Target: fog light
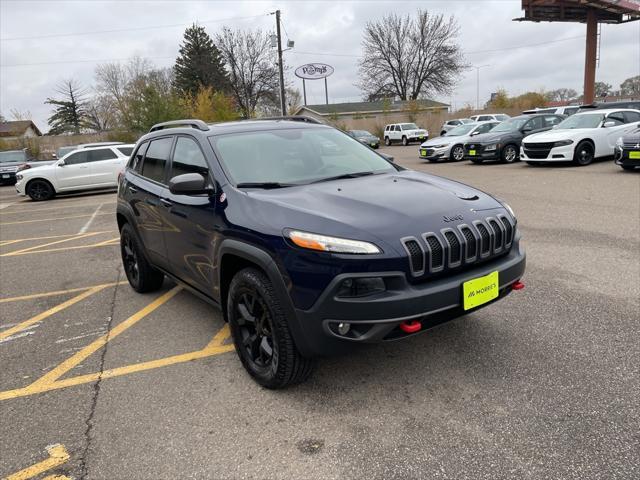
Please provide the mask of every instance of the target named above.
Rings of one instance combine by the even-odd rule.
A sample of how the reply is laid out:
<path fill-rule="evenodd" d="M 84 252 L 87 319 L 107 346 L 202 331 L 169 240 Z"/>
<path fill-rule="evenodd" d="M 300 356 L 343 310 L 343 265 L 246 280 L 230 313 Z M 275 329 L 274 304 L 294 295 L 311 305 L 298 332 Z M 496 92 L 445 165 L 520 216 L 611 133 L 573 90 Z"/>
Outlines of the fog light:
<path fill-rule="evenodd" d="M 359 297 L 381 292 L 386 291 L 386 286 L 383 279 L 379 277 L 365 277 L 361 278 L 353 278 L 344 280 L 341 284 L 337 294 L 338 297 Z"/>
<path fill-rule="evenodd" d="M 351 325 L 348 323 L 339 323 L 338 326 L 338 333 L 341 335 L 345 335 L 350 331 Z"/>

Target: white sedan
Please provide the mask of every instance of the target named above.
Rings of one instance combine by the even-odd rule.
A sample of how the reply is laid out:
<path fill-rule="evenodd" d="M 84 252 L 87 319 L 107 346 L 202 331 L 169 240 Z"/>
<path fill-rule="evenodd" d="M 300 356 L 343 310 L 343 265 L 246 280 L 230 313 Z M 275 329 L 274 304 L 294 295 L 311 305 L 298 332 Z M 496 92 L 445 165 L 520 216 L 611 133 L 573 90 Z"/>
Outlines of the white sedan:
<path fill-rule="evenodd" d="M 441 136 L 422 143 L 419 149 L 419 158 L 427 160 L 431 162 L 436 162 L 442 160 L 460 161 L 464 159 L 465 154 L 464 147 L 465 142 L 469 141 L 475 136 L 490 131 L 501 122 L 495 121 L 488 121 L 484 122 L 477 122 L 467 123 L 460 125 Z"/>
<path fill-rule="evenodd" d="M 572 161 L 575 165 L 589 165 L 594 159 L 613 156 L 617 139 L 637 128 L 640 121 L 640 111 L 629 109 L 600 109 L 584 111 L 572 115 L 557 125 L 552 130 L 530 135 L 524 139 L 521 148 L 520 158 L 532 166 L 544 162 L 561 162 Z"/>
<path fill-rule="evenodd" d="M 69 153 L 59 160 L 51 164 L 20 171 L 16 176 L 17 182 L 15 186 L 18 194 L 23 196 L 28 195 L 35 201 L 47 200 L 59 193 L 68 193 L 82 191 L 117 188 L 118 176 L 123 170 L 135 145 L 114 145 L 100 147 L 86 148 Z"/>

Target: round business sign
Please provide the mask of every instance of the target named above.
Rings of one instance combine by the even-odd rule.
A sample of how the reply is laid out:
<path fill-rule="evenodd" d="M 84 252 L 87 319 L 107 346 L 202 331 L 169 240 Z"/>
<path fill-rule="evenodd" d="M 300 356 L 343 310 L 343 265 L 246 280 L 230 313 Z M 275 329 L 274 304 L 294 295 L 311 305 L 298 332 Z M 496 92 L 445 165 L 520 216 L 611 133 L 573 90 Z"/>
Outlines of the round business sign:
<path fill-rule="evenodd" d="M 314 79 L 321 79 L 329 76 L 334 73 L 334 68 L 329 65 L 321 63 L 309 63 L 296 68 L 294 72 L 296 76 L 300 78 L 313 80 Z"/>

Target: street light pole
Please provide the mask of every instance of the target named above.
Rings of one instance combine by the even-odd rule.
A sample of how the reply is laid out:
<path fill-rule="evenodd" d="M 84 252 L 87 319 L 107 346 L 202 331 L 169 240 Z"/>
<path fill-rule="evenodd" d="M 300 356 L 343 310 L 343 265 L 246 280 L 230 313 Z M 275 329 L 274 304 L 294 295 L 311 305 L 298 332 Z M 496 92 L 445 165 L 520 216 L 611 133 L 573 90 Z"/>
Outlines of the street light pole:
<path fill-rule="evenodd" d="M 492 65 L 486 64 L 484 65 L 476 66 L 472 65 L 471 67 L 476 69 L 477 76 L 476 83 L 476 110 L 480 110 L 479 105 L 479 97 L 480 85 L 479 74 L 480 68 L 488 67 Z"/>

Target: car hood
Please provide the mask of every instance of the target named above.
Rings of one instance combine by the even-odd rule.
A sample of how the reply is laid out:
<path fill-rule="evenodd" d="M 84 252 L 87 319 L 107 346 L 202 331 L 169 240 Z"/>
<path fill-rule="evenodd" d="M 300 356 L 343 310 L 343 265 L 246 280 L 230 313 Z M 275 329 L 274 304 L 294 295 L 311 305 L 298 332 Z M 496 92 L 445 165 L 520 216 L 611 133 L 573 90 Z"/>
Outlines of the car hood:
<path fill-rule="evenodd" d="M 26 162 L 22 161 L 20 162 L 4 162 L 0 163 L 0 171 L 3 172 L 15 172 L 18 168 L 26 163 Z"/>
<path fill-rule="evenodd" d="M 479 143 L 483 144 L 488 143 L 498 142 L 504 137 L 515 132 L 496 132 L 494 133 L 490 132 L 487 133 L 481 134 L 471 137 L 466 140 L 467 143 Z"/>
<path fill-rule="evenodd" d="M 424 147 L 433 147 L 437 145 L 450 145 L 458 141 L 463 137 L 458 136 L 452 137 L 445 136 L 441 136 L 429 140 L 424 142 L 419 146 Z"/>
<path fill-rule="evenodd" d="M 244 192 L 236 190 L 234 194 L 245 195 L 250 201 L 229 202 L 226 214 L 231 223 L 242 222 L 243 217 L 249 216 L 265 232 L 281 236 L 283 229 L 290 228 L 323 234 L 374 242 L 387 251 L 390 247 L 398 252 L 402 249 L 400 239 L 407 236 L 414 236 L 482 218 L 483 210 L 504 209 L 500 203 L 491 196 L 472 187 L 436 176 L 406 170 L 398 172 L 351 179 L 331 181 L 304 186 L 270 190 L 248 190 Z M 462 217 L 452 221 L 458 214 Z"/>
<path fill-rule="evenodd" d="M 551 130 L 530 135 L 524 139 L 524 143 L 543 142 L 552 142 L 583 137 L 592 133 L 594 129 L 588 128 L 586 129 L 559 129 Z"/>
<path fill-rule="evenodd" d="M 358 136 L 354 138 L 356 138 L 359 140 L 368 141 L 366 142 L 373 141 L 379 141 L 379 138 L 375 136 L 371 135 L 366 135 L 362 136 Z"/>

